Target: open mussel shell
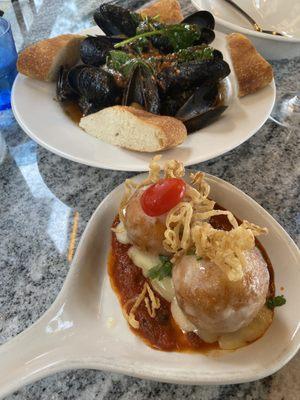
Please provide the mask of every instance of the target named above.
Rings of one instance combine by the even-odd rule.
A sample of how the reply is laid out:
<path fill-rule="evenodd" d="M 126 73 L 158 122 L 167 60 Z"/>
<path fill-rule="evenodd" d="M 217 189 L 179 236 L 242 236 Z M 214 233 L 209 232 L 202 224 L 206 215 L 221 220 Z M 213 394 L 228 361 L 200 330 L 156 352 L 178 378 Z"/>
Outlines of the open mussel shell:
<path fill-rule="evenodd" d="M 161 106 L 161 114 L 164 115 L 171 116 L 175 116 L 177 112 L 186 102 L 191 96 L 194 92 L 194 89 L 190 89 L 188 90 L 179 92 L 174 95 L 167 96 L 162 99 Z"/>
<path fill-rule="evenodd" d="M 182 23 L 191 24 L 195 24 L 199 26 L 201 28 L 207 28 L 211 30 L 214 30 L 215 26 L 215 20 L 213 16 L 210 12 L 206 11 L 198 11 L 185 18 L 182 22 Z"/>
<path fill-rule="evenodd" d="M 114 49 L 114 44 L 115 44 L 124 39 L 119 37 L 99 36 L 89 36 L 81 42 L 80 49 L 80 57 L 83 63 L 90 65 L 97 66 L 104 65 L 106 61 L 106 57 L 107 57 L 110 51 Z"/>
<path fill-rule="evenodd" d="M 136 29 L 141 19 L 141 17 L 137 14 L 129 11 L 129 10 L 113 4 L 108 4 L 106 3 L 101 5 L 94 13 L 94 19 L 96 23 L 102 30 L 106 35 L 116 35 L 123 34 L 129 37 L 136 35 Z"/>
<path fill-rule="evenodd" d="M 136 103 L 140 105 L 145 110 L 154 114 L 158 114 L 160 109 L 160 101 L 158 89 L 156 81 L 152 73 L 151 69 L 147 66 L 143 64 L 137 64 L 133 69 L 124 91 L 122 103 L 124 105 L 130 106 L 132 103 Z"/>
<path fill-rule="evenodd" d="M 72 100 L 77 98 L 78 96 L 77 94 L 70 85 L 68 79 L 68 77 L 69 71 L 67 67 L 61 66 L 59 72 L 56 89 L 56 96 L 58 101 L 63 102 L 68 100 Z"/>
<path fill-rule="evenodd" d="M 178 111 L 175 116 L 177 118 L 181 120 L 186 126 L 188 133 L 191 133 L 206 126 L 218 118 L 226 109 L 228 107 L 224 90 L 226 90 L 226 86 L 208 81 L 206 81 L 201 86 L 197 87 L 194 93 Z"/>

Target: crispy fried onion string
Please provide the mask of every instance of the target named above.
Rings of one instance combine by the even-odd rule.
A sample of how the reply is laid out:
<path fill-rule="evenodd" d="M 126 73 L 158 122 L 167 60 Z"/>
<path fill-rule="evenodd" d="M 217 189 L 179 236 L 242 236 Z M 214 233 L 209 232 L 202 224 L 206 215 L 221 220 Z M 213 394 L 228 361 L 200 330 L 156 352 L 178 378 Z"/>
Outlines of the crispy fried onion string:
<path fill-rule="evenodd" d="M 146 281 L 142 290 L 138 296 L 134 299 L 130 299 L 123 307 L 123 313 L 125 317 L 129 324 L 135 329 L 139 329 L 139 321 L 137 321 L 135 317 L 135 313 L 139 306 L 144 301 L 148 313 L 151 318 L 154 318 L 156 315 L 156 310 L 160 308 L 160 302 L 159 298 L 155 296 L 153 291 L 150 286 Z M 129 312 L 127 312 L 127 306 L 134 301 L 134 303 Z"/>
<path fill-rule="evenodd" d="M 190 173 L 190 183 L 186 187 L 186 191 L 183 200 L 167 213 L 165 237 L 163 244 L 166 250 L 173 255 L 173 262 L 184 254 L 187 250 L 194 249 L 197 256 L 206 258 L 215 263 L 226 273 L 229 279 L 234 281 L 242 278 L 245 261 L 244 252 L 253 249 L 255 245 L 255 237 L 268 231 L 265 229 L 244 220 L 240 226 L 231 211 L 214 210 L 215 202 L 209 199 L 210 185 L 205 181 L 203 172 Z M 161 176 L 161 169 L 158 162 L 162 156 L 155 156 L 150 164 L 149 176 L 140 183 L 136 183 L 131 180 L 125 180 L 125 194 L 120 206 L 119 213 L 122 222 L 124 218 L 124 213 L 129 200 L 136 190 L 158 181 Z M 184 177 L 185 171 L 182 163 L 174 160 L 166 161 L 163 172 L 165 178 Z M 217 215 L 226 215 L 233 228 L 229 231 L 215 229 L 210 223 L 210 218 Z"/>

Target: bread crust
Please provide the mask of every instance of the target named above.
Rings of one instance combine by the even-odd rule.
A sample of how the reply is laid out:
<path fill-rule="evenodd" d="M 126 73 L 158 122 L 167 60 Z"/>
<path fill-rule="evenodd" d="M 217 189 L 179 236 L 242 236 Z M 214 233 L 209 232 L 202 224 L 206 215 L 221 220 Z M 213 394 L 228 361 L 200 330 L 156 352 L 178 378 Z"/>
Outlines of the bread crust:
<path fill-rule="evenodd" d="M 137 109 L 133 107 L 127 106 L 114 106 L 123 111 L 128 111 L 137 117 L 147 125 L 151 125 L 160 129 L 161 133 L 159 140 L 161 146 L 161 150 L 176 146 L 180 144 L 185 140 L 187 136 L 187 132 L 186 128 L 183 123 L 179 120 L 173 117 L 153 114 L 143 110 Z"/>
<path fill-rule="evenodd" d="M 17 63 L 17 68 L 19 72 L 31 78 L 46 81 L 55 81 L 57 77 L 55 73 L 51 73 L 54 70 L 59 68 L 55 66 L 55 60 L 61 50 L 69 46 L 73 47 L 74 55 L 69 58 L 69 68 L 79 60 L 79 49 L 83 36 L 71 34 L 65 34 L 49 39 L 42 40 L 29 46 L 22 51 L 19 55 Z"/>
<path fill-rule="evenodd" d="M 233 33 L 226 36 L 231 56 L 232 62 L 238 83 L 239 89 L 238 96 L 242 97 L 255 92 L 269 84 L 273 78 L 273 73 L 272 66 L 259 54 L 250 40 L 242 34 L 237 33 Z"/>
<path fill-rule="evenodd" d="M 168 24 L 173 24 L 180 23 L 184 19 L 179 2 L 176 0 L 160 0 L 141 10 L 140 11 L 141 14 L 146 16 L 153 17 L 159 15 L 161 21 Z"/>

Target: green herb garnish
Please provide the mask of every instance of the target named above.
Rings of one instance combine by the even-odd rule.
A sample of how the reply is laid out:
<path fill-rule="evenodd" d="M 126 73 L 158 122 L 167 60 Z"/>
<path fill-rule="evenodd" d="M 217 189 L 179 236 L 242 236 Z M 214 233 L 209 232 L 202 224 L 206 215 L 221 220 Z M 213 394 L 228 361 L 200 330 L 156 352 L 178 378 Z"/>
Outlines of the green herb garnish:
<path fill-rule="evenodd" d="M 158 55 L 152 56 L 148 58 L 141 58 L 137 55 L 133 54 L 120 50 L 111 50 L 107 57 L 106 64 L 108 68 L 112 69 L 117 72 L 121 73 L 124 77 L 128 77 L 133 67 L 138 63 L 143 63 L 152 69 L 152 73 L 154 74 L 155 70 L 159 63 L 168 62 L 168 61 L 174 63 L 180 62 L 195 61 L 213 58 L 213 53 L 214 49 L 208 46 L 194 46 L 186 49 L 182 49 L 177 52 L 171 53 L 167 55 Z"/>
<path fill-rule="evenodd" d="M 201 261 L 202 259 L 201 255 L 200 257 L 199 255 L 196 259 L 197 261 Z"/>
<path fill-rule="evenodd" d="M 160 260 L 160 264 L 150 269 L 148 273 L 148 277 L 151 279 L 156 279 L 161 280 L 165 278 L 166 277 L 171 277 L 172 275 L 172 271 L 173 265 L 170 260 L 168 256 L 161 255 L 159 256 Z"/>
<path fill-rule="evenodd" d="M 112 69 L 118 72 L 120 72 L 123 66 L 134 57 L 134 56 L 128 53 L 118 50 L 112 50 L 107 57 L 106 62 L 107 67 Z"/>
<path fill-rule="evenodd" d="M 273 308 L 278 307 L 284 305 L 286 302 L 286 300 L 283 295 L 281 295 L 277 296 L 268 298 L 266 302 L 266 306 L 270 309 L 275 309 Z"/>
<path fill-rule="evenodd" d="M 178 24 L 166 26 L 159 29 L 152 29 L 156 27 L 152 23 L 147 26 L 147 28 L 152 30 L 140 33 L 135 36 L 118 43 L 114 47 L 115 49 L 120 48 L 128 44 L 132 44 L 141 38 L 147 38 L 155 36 L 163 36 L 167 38 L 174 49 L 176 51 L 187 48 L 193 45 L 196 40 L 200 39 L 201 35 L 201 29 L 196 25 L 182 24 Z"/>
<path fill-rule="evenodd" d="M 181 61 L 200 61 L 206 59 L 212 59 L 214 56 L 213 51 L 215 50 L 211 47 L 207 46 L 200 46 L 196 47 L 192 47 L 184 49 L 180 49 L 175 55 L 176 56 L 176 60 Z"/>

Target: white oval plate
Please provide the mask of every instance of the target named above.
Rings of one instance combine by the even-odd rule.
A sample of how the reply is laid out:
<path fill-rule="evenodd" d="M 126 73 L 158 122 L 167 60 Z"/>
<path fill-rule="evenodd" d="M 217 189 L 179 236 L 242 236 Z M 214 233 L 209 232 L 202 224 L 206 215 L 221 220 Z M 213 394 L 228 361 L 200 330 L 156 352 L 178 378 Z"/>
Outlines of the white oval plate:
<path fill-rule="evenodd" d="M 103 142 L 87 134 L 76 125 L 62 110 L 59 104 L 53 100 L 55 96 L 55 84 L 34 80 L 18 74 L 12 90 L 12 109 L 16 119 L 24 131 L 34 140 L 42 146 L 61 156 L 83 164 L 107 169 L 133 171 L 146 171 L 153 154 L 134 152 L 119 148 Z M 254 94 L 241 99 L 235 98 L 231 105 L 216 122 L 203 129 L 188 136 L 187 140 L 181 145 L 166 152 L 168 158 L 180 160 L 186 165 L 192 165 L 218 156 L 236 147 L 248 139 L 262 126 L 269 116 L 273 107 L 275 99 L 275 85 L 273 81 L 272 84 Z M 216 38 L 213 45 L 223 53 L 225 60 L 231 64 L 226 45 L 225 35 L 216 31 Z M 85 34 L 100 34 L 100 29 L 95 27 L 83 32 Z M 234 75 L 232 72 L 229 76 L 233 91 L 235 86 Z"/>
<path fill-rule="evenodd" d="M 57 299 L 47 312 L 30 328 L 0 348 L 0 397 L 5 395 L 28 383 L 62 370 L 78 368 L 91 368 L 122 373 L 137 377 L 166 382 L 203 385 L 208 384 L 232 384 L 260 379 L 275 372 L 283 366 L 296 354 L 300 344 L 300 323 L 299 314 L 300 292 L 300 253 L 296 245 L 279 224 L 260 206 L 243 192 L 221 179 L 207 175 L 208 182 L 211 186 L 211 197 L 241 219 L 245 219 L 269 228 L 269 234 L 260 238 L 273 264 L 277 294 L 282 293 L 279 288 L 284 286 L 284 292 L 287 302 L 284 306 L 276 309 L 274 321 L 264 336 L 250 345 L 236 351 L 213 357 L 196 354 L 158 351 L 148 347 L 135 335 L 129 329 L 116 296 L 111 288 L 107 271 L 107 263 L 110 246 L 110 228 L 117 211 L 125 187 L 121 185 L 111 192 L 98 207 L 88 224 L 82 237 L 65 283 Z"/>

